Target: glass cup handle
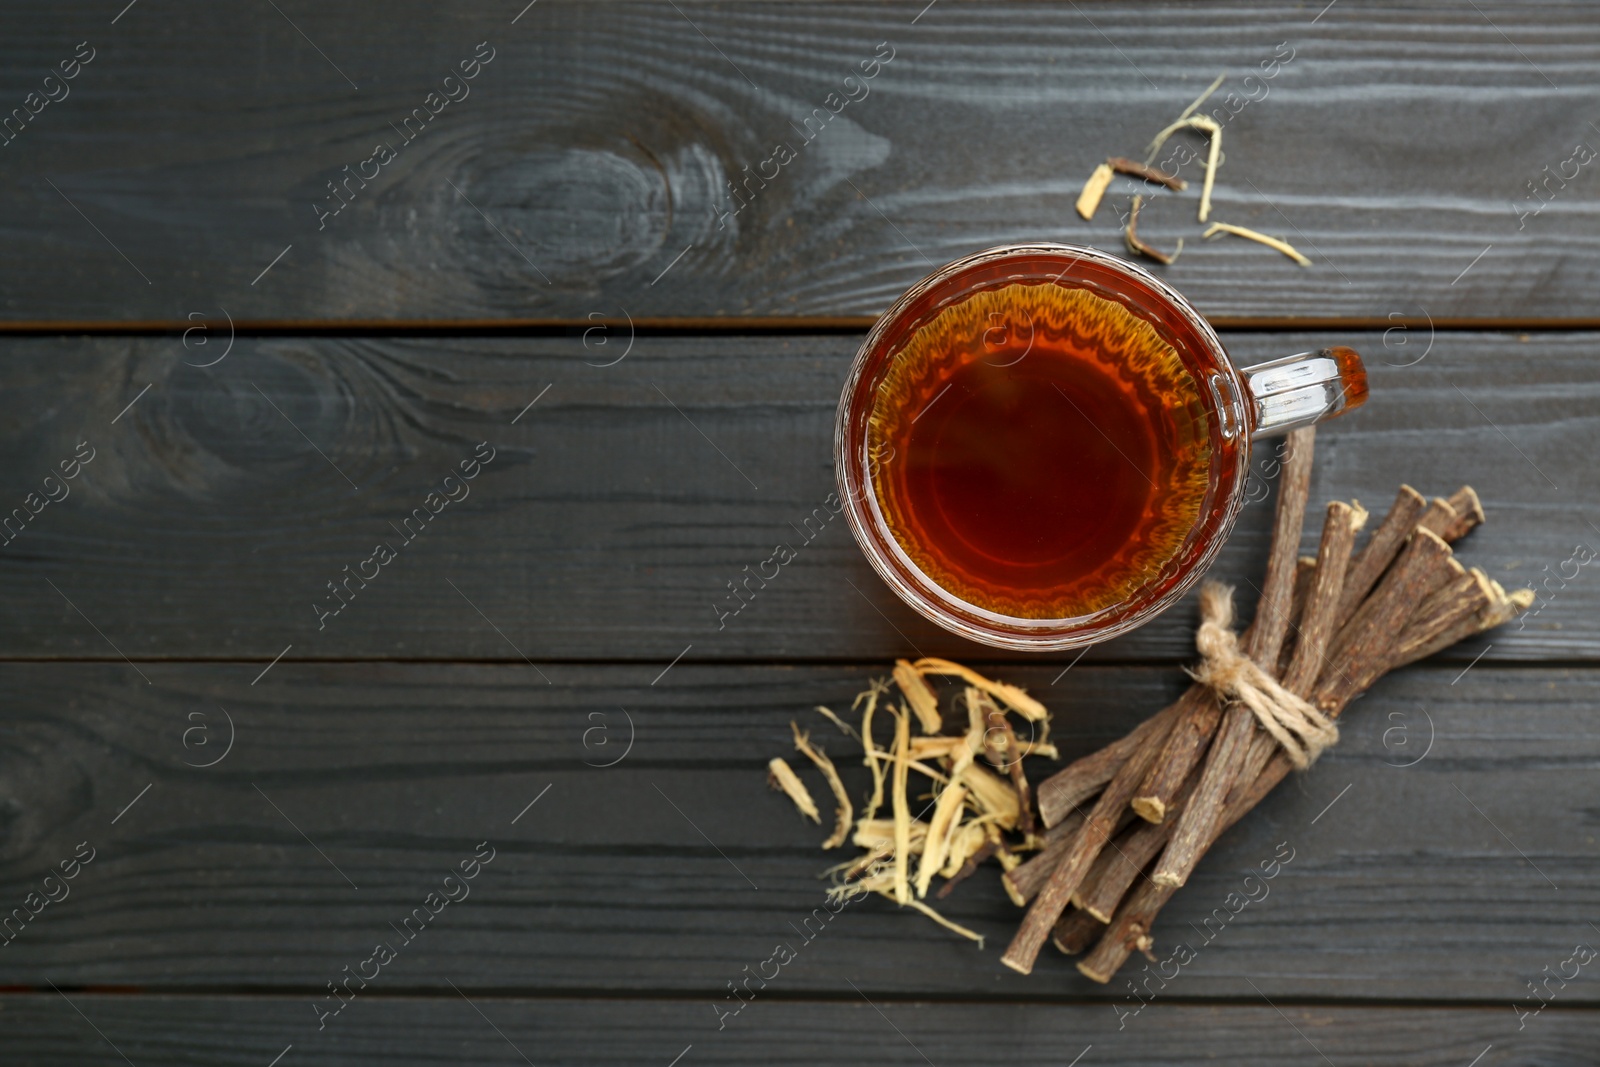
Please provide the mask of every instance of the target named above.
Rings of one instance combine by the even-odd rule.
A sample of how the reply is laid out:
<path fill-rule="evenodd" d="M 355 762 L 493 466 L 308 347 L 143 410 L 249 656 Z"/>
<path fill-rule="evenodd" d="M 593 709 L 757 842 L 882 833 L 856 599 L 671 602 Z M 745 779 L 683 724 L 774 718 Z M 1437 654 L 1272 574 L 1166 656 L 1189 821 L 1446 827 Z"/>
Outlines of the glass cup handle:
<path fill-rule="evenodd" d="M 1241 370 L 1249 403 L 1253 410 L 1254 439 L 1280 435 L 1333 417 L 1360 406 L 1368 396 L 1366 372 L 1360 356 L 1350 347 L 1337 346 L 1329 348 L 1287 356 Z"/>

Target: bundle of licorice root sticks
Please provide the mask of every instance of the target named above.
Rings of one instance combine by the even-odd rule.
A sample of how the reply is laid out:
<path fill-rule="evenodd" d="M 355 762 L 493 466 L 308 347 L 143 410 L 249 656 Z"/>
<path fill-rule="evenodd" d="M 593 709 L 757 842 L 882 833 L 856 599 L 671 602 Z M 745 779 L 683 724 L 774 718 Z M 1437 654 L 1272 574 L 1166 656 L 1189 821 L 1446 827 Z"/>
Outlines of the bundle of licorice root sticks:
<path fill-rule="evenodd" d="M 1236 641 L 1231 630 L 1231 593 L 1213 584 L 1201 592 L 1203 624 L 1196 639 L 1204 660 L 1184 696 L 1121 739 L 1067 767 L 1036 787 L 1043 833 L 1039 852 L 1004 875 L 1015 896 L 1032 903 L 1002 961 L 1028 974 L 1047 939 L 1073 956 L 1089 949 L 1077 968 L 1096 982 L 1108 982 L 1133 951 L 1152 952 L 1151 927 L 1160 910 L 1219 836 L 1257 804 L 1295 767 L 1303 767 L 1338 736 L 1334 719 L 1383 674 L 1512 619 L 1532 605 L 1532 589 L 1509 593 L 1477 568 L 1463 568 L 1449 547 L 1485 518 L 1472 488 L 1430 501 L 1406 485 L 1358 552 L 1354 545 L 1368 515 L 1357 503 L 1329 503 L 1315 559 L 1298 557 L 1309 487 L 1314 430 L 1292 432 L 1280 478 L 1271 548 L 1255 619 Z"/>

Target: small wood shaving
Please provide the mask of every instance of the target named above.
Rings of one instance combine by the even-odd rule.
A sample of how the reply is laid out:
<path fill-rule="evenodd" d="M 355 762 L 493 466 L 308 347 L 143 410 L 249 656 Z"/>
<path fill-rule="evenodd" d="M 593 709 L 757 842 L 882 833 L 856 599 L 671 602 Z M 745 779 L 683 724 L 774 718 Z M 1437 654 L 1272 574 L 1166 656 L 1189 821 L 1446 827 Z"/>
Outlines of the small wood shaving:
<path fill-rule="evenodd" d="M 1019 819 L 1019 804 L 1017 796 L 1008 781 L 1000 778 L 980 765 L 974 764 L 967 768 L 963 776 L 963 782 L 970 790 L 970 796 L 980 813 L 994 816 L 997 824 L 1006 829 L 1014 829 Z"/>
<path fill-rule="evenodd" d="M 1003 844 L 997 845 L 996 852 L 997 857 L 1003 869 L 1007 871 L 1013 870 L 1021 864 L 1021 858 L 1014 853 L 1004 848 Z"/>
<path fill-rule="evenodd" d="M 973 821 L 953 827 L 950 837 L 945 863 L 939 872 L 942 878 L 951 879 L 964 867 L 968 860 L 987 845 L 987 838 L 984 825 Z"/>
<path fill-rule="evenodd" d="M 940 794 L 928 827 L 927 838 L 916 878 L 916 893 L 919 898 L 925 897 L 933 875 L 944 865 L 950 844 L 950 836 L 967 795 L 967 787 L 953 783 Z"/>
<path fill-rule="evenodd" d="M 1173 264 L 1182 250 L 1182 239 L 1180 238 L 1175 251 L 1170 254 L 1162 252 L 1145 242 L 1137 233 L 1137 223 L 1143 197 L 1135 195 L 1132 201 L 1132 206 L 1124 234 L 1127 247 L 1132 252 L 1144 255 L 1165 265 Z"/>
<path fill-rule="evenodd" d="M 1022 864 L 1020 858 L 1005 847 L 1004 841 L 997 829 L 990 826 L 990 841 L 994 844 L 996 857 L 1004 871 L 1009 872 Z M 1008 878 L 1002 878 L 1001 883 L 1008 896 L 1017 907 L 1026 908 L 1030 905 Z"/>
<path fill-rule="evenodd" d="M 965 737 L 911 737 L 910 742 L 910 757 L 914 762 L 911 769 L 919 769 L 916 760 L 935 760 L 952 757 L 956 753 L 971 750 Z M 1047 760 L 1059 760 L 1061 754 L 1051 742 L 1025 741 L 1016 741 L 1016 749 L 1024 755 L 1039 755 Z"/>
<path fill-rule="evenodd" d="M 976 942 L 981 949 L 985 943 L 983 936 L 944 917 L 921 901 L 915 899 L 908 901 L 909 905 L 926 915 L 940 925 L 963 937 Z"/>
<path fill-rule="evenodd" d="M 935 736 L 912 737 L 910 748 L 910 754 L 913 759 L 920 759 L 948 757 L 956 750 L 964 745 L 966 739 L 959 737 Z"/>
<path fill-rule="evenodd" d="M 1031 790 L 1022 765 L 1022 754 L 1011 724 L 1002 711 L 990 702 L 988 714 L 988 729 L 985 734 L 985 756 L 996 769 L 1003 770 L 1009 775 L 1013 789 L 1017 795 L 1019 816 L 1018 827 L 1027 837 L 1032 838 L 1035 829 L 1032 814 Z"/>
<path fill-rule="evenodd" d="M 996 702 L 979 688 L 969 685 L 965 690 L 963 695 L 968 714 L 968 730 L 966 739 L 975 752 L 981 749 L 981 738 L 986 730 L 989 712 L 997 708 Z"/>
<path fill-rule="evenodd" d="M 1212 119 L 1202 115 L 1189 115 L 1163 129 L 1152 142 L 1148 152 L 1151 160 L 1169 136 L 1180 129 L 1191 128 L 1207 134 L 1209 142 L 1209 150 L 1197 221 L 1204 222 L 1208 219 L 1216 169 L 1219 164 L 1222 127 Z"/>
<path fill-rule="evenodd" d="M 907 763 L 908 769 L 916 771 L 941 784 L 946 784 L 950 780 L 948 776 L 920 761 L 908 759 Z"/>
<path fill-rule="evenodd" d="M 802 781 L 782 758 L 773 758 L 768 765 L 768 783 L 770 787 L 780 790 L 789 796 L 801 813 L 820 825 L 820 812 Z"/>
<path fill-rule="evenodd" d="M 796 749 L 807 756 L 823 774 L 836 798 L 836 825 L 833 834 L 820 846 L 826 851 L 844 844 L 850 832 L 853 816 L 853 807 L 846 790 L 830 758 L 823 752 L 811 745 L 807 734 L 802 733 L 797 724 L 791 721 Z"/>
<path fill-rule="evenodd" d="M 825 869 L 819 877 L 833 878 L 836 885 L 840 882 L 839 876 L 841 872 L 852 871 L 860 867 L 864 861 L 870 858 L 870 853 L 848 861 L 837 864 Z"/>
<path fill-rule="evenodd" d="M 1187 187 L 1187 182 L 1176 176 L 1153 166 L 1123 157 L 1109 157 L 1106 163 L 1115 171 L 1137 177 L 1147 181 L 1162 185 L 1175 191 L 1184 191 Z"/>
<path fill-rule="evenodd" d="M 1113 170 L 1110 165 L 1103 163 L 1096 167 L 1086 182 L 1075 205 L 1077 213 L 1085 220 L 1092 220 L 1106 190 L 1113 178 Z"/>
<path fill-rule="evenodd" d="M 892 898 L 893 875 L 887 871 L 873 871 L 857 879 L 830 887 L 827 891 L 827 896 L 834 901 L 847 896 L 853 896 L 863 891 L 878 893 Z"/>
<path fill-rule="evenodd" d="M 895 824 L 893 819 L 864 819 L 857 821 L 852 843 L 860 847 L 875 850 L 883 850 L 885 855 L 894 845 Z M 928 825 L 925 821 L 912 819 L 909 828 L 909 850 L 914 853 L 920 853 L 925 842 Z"/>
<path fill-rule="evenodd" d="M 864 889 L 872 890 L 873 886 L 866 884 L 873 879 L 887 879 L 883 884 L 892 887 L 892 872 L 886 862 L 891 850 L 892 844 L 874 852 L 865 854 L 845 870 L 842 883 L 828 892 L 832 895 L 837 891 L 841 894 L 852 889 L 852 882 Z"/>
<path fill-rule="evenodd" d="M 1303 267 L 1311 266 L 1312 262 L 1287 242 L 1241 226 L 1219 222 L 1215 222 L 1202 234 L 1202 238 L 1210 238 L 1223 233 L 1230 234 L 1258 242 L 1276 250 L 1292 259 Z"/>
<path fill-rule="evenodd" d="M 877 759 L 877 750 L 872 742 L 872 719 L 879 697 L 889 692 L 887 682 L 882 679 L 871 679 L 868 689 L 857 695 L 851 709 L 866 701 L 859 737 L 863 740 L 864 762 L 873 775 L 874 787 L 872 795 L 868 802 L 864 818 L 870 819 L 875 815 L 882 802 L 884 781 L 886 771 Z"/>
<path fill-rule="evenodd" d="M 1219 165 L 1222 135 L 1222 127 L 1212 119 L 1196 115 L 1189 118 L 1188 122 L 1192 127 L 1208 133 L 1210 145 L 1197 220 L 1205 223 L 1209 215 L 1216 170 Z"/>
<path fill-rule="evenodd" d="M 1180 114 L 1179 121 L 1186 120 L 1213 94 L 1226 78 L 1226 72 L 1222 72 L 1207 89 Z"/>
<path fill-rule="evenodd" d="M 1190 117 L 1185 116 L 1165 127 L 1158 133 L 1147 148 L 1148 159 L 1152 160 L 1170 136 L 1177 131 L 1188 128 L 1197 128 L 1192 126 Z"/>
<path fill-rule="evenodd" d="M 903 659 L 897 661 L 893 673 L 894 679 L 915 714 L 925 734 L 938 734 L 942 727 L 942 719 L 938 709 L 937 696 L 922 675 L 911 663 Z"/>
<path fill-rule="evenodd" d="M 937 658 L 923 658 L 912 664 L 920 673 L 961 677 L 968 682 L 994 697 L 1025 718 L 1034 721 L 1048 720 L 1049 712 L 1042 704 L 1019 687 L 991 680 L 965 666 Z"/>
<path fill-rule="evenodd" d="M 992 842 L 983 840 L 975 851 L 963 862 L 958 870 L 947 876 L 947 880 L 936 895 L 938 899 L 945 899 L 958 884 L 975 873 L 979 866 L 994 853 L 995 847 Z"/>
<path fill-rule="evenodd" d="M 869 702 L 869 711 L 876 698 L 887 694 L 889 690 L 889 684 L 888 679 L 881 677 L 869 679 L 868 688 L 858 693 L 852 703 L 852 711 L 864 702 Z"/>
<path fill-rule="evenodd" d="M 909 716 L 903 709 L 895 714 L 894 775 L 892 798 L 895 828 L 895 848 L 893 874 L 893 890 L 895 901 L 903 905 L 911 901 L 907 870 L 909 856 L 910 814 L 908 809 L 907 786 L 908 782 Z"/>
<path fill-rule="evenodd" d="M 1185 127 L 1191 126 L 1190 119 L 1198 109 L 1216 90 L 1226 78 L 1226 71 L 1218 76 L 1208 88 L 1198 97 L 1169 125 L 1158 134 L 1147 147 L 1146 164 L 1152 163 L 1167 138 L 1174 132 Z"/>
<path fill-rule="evenodd" d="M 941 784 L 947 783 L 949 779 L 947 775 L 931 766 L 916 759 L 908 757 L 908 766 L 910 770 L 914 770 Z M 875 749 L 880 765 L 886 773 L 892 768 L 893 758 L 893 752 L 881 749 Z M 891 708 L 891 713 L 896 709 Z"/>
<path fill-rule="evenodd" d="M 825 706 L 817 705 L 815 710 L 831 721 L 842 733 L 860 742 L 861 736 L 854 727 L 843 721 L 833 712 Z"/>
<path fill-rule="evenodd" d="M 1034 749 L 1038 750 L 1037 754 L 1042 755 L 1048 754 L 1051 759 L 1057 758 L 1055 747 L 1048 740 L 1050 734 L 1051 722 L 1047 717 L 1031 727 L 1030 732 L 1033 736 L 1027 742 L 1020 742 L 1024 748 L 1024 754 L 1035 754 Z"/>
<path fill-rule="evenodd" d="M 976 688 L 970 686 L 963 692 L 969 716 L 969 729 L 963 737 L 955 739 L 956 744 L 952 746 L 950 767 L 952 780 L 958 780 L 971 764 L 977 753 L 982 750 L 984 730 L 983 706 L 993 707 L 993 703 Z"/>

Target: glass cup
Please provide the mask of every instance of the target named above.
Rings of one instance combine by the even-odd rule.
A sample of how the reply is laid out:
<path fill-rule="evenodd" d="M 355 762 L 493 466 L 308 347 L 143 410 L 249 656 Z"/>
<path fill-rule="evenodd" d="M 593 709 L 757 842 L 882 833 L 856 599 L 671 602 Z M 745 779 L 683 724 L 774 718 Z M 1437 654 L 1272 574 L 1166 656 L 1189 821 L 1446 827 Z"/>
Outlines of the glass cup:
<path fill-rule="evenodd" d="M 916 284 L 880 318 L 859 349 L 843 390 L 836 421 L 835 460 L 839 491 L 851 530 L 873 568 L 905 602 L 936 624 L 982 644 L 1025 651 L 1051 651 L 1081 647 L 1129 632 L 1169 607 L 1199 581 L 1232 530 L 1244 502 L 1250 441 L 1310 425 L 1361 405 L 1367 394 L 1365 370 L 1353 349 L 1338 347 L 1293 355 L 1242 369 L 1236 366 L 1211 327 L 1185 298 L 1145 270 L 1093 248 L 1051 244 L 1003 245 L 954 261 Z M 886 519 L 875 482 L 883 457 L 870 454 L 868 425 L 880 386 L 910 341 L 943 310 L 1014 284 L 1081 289 L 1122 306 L 1175 351 L 1186 372 L 1188 410 L 1203 411 L 1210 456 L 1204 495 L 1188 533 L 1155 572 L 1113 603 L 1073 617 L 1043 618 L 1004 614 L 974 603 L 931 578 L 902 547 Z"/>

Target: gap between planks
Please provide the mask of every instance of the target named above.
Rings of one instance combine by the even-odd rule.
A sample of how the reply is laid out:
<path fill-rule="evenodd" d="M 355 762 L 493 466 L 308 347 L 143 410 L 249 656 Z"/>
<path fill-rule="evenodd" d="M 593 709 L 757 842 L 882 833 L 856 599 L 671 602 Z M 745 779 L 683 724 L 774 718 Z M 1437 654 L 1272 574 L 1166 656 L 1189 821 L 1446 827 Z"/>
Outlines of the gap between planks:
<path fill-rule="evenodd" d="M 197 985 L 103 987 L 92 985 L 58 985 L 64 993 L 95 998 L 296 1000 L 322 994 L 322 988 L 290 986 Z M 508 1002 L 612 1002 L 703 1003 L 706 993 L 574 987 L 560 990 L 498 986 L 468 986 L 460 990 L 475 998 Z M 880 1004 L 991 1007 L 1001 1005 L 1099 1009 L 1118 998 L 1111 994 L 1081 996 L 997 995 L 990 996 L 872 991 L 873 999 Z M 1280 1007 L 1460 1011 L 1504 1011 L 1506 1000 L 1484 998 L 1456 999 L 1283 996 L 1272 999 Z M 362 999 L 399 1001 L 424 999 L 455 1000 L 459 994 L 449 987 L 412 986 L 379 990 L 362 990 Z M 791 1004 L 860 1004 L 858 993 L 811 990 L 804 992 L 769 992 L 762 1000 Z M 1243 994 L 1211 996 L 1162 996 L 1162 1002 L 1193 1007 L 1263 1008 L 1259 995 Z M 7 999 L 53 995 L 51 987 L 12 986 L 0 988 L 0 1005 Z M 1545 1004 L 1547 1010 L 1574 1015 L 1594 1016 L 1593 1003 L 1574 1002 L 1568 1005 Z"/>
<path fill-rule="evenodd" d="M 270 336 L 362 336 L 546 334 L 559 335 L 600 325 L 624 325 L 624 320 L 505 318 L 448 320 L 293 320 L 235 320 L 235 335 Z M 1545 319 L 1488 318 L 1386 318 L 1248 317 L 1218 316 L 1205 319 L 1215 330 L 1246 333 L 1329 331 L 1383 331 L 1398 326 L 1430 327 L 1440 332 L 1583 332 L 1600 330 L 1600 317 Z M 878 316 L 809 317 L 635 317 L 630 324 L 638 332 L 665 335 L 694 335 L 864 333 L 876 323 Z M 156 335 L 181 333 L 196 324 L 188 320 L 43 320 L 0 322 L 0 336 L 107 335 Z"/>

